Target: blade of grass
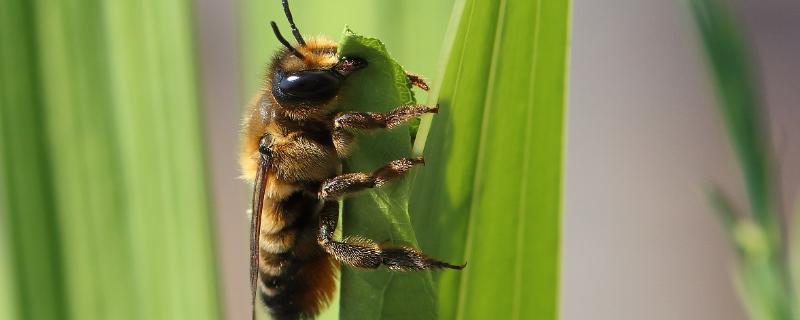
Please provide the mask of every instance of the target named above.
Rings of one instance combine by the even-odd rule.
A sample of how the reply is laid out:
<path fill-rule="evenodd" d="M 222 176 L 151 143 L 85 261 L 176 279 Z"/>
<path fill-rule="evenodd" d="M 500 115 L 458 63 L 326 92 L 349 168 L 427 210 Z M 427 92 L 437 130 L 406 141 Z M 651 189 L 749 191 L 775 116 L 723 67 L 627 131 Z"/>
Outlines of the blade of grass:
<path fill-rule="evenodd" d="M 781 214 L 777 201 L 779 191 L 773 180 L 772 154 L 770 149 L 765 108 L 761 106 L 756 69 L 749 54 L 745 39 L 732 12 L 722 0 L 691 0 L 690 5 L 716 86 L 718 101 L 718 110 L 724 121 L 744 178 L 750 205 L 749 217 L 740 217 L 733 224 L 723 215 L 723 222 L 733 234 L 733 243 L 739 250 L 739 262 L 736 278 L 739 293 L 752 318 L 765 320 L 796 319 L 798 315 L 791 304 L 795 301 L 789 270 L 785 229 L 780 227 Z"/>
<path fill-rule="evenodd" d="M 42 0 L 36 2 L 37 44 L 43 54 L 40 58 L 47 135 L 58 219 L 62 232 L 60 244 L 65 253 L 64 267 L 70 313 L 57 318 L 92 319 L 215 319 L 219 317 L 209 214 L 195 76 L 191 24 L 191 8 L 187 1 L 120 1 L 112 2 L 85 0 L 74 2 Z"/>
<path fill-rule="evenodd" d="M 770 174 L 770 153 L 766 130 L 766 121 L 759 110 L 759 91 L 757 80 L 749 54 L 732 14 L 727 7 L 717 0 L 692 0 L 691 3 L 694 16 L 700 31 L 716 84 L 719 112 L 723 117 L 743 173 L 750 201 L 751 211 L 757 221 L 772 234 L 777 234 L 775 218 L 776 209 L 773 197 L 774 192 Z"/>
<path fill-rule="evenodd" d="M 8 253 L 6 237 L 0 237 L 0 257 L 4 262 L 0 264 L 0 318 L 5 319 L 17 319 L 21 318 L 17 309 L 19 303 L 16 295 L 16 291 L 12 281 L 13 277 L 10 262 L 13 257 Z M 5 224 L 0 224 L 0 228 L 5 228 Z M 0 215 L 5 215 L 5 212 L 0 211 Z"/>
<path fill-rule="evenodd" d="M 789 250 L 790 256 L 790 267 L 789 267 L 794 293 L 794 299 L 792 302 L 796 312 L 800 313 L 800 292 L 796 292 L 800 286 L 800 231 L 800 206 L 800 197 L 796 197 L 793 217 L 794 221 L 792 230 L 794 232 L 790 242 L 790 246 Z"/>
<path fill-rule="evenodd" d="M 734 233 L 737 225 L 743 217 L 734 207 L 728 198 L 723 194 L 721 190 L 715 187 L 710 189 L 706 192 L 706 196 L 718 218 L 727 232 L 730 241 L 734 241 L 735 237 Z M 738 251 L 740 248 L 736 247 Z"/>
<path fill-rule="evenodd" d="M 131 230 L 132 253 L 136 279 L 145 280 L 137 284 L 137 298 L 142 307 L 143 318 L 164 319 L 218 319 L 221 312 L 218 303 L 210 217 L 200 112 L 197 89 L 192 31 L 192 9 L 190 1 L 148 1 L 111 2 L 106 7 L 109 48 L 114 82 L 113 91 L 118 108 L 114 120 L 119 138 L 118 145 L 122 163 L 126 168 L 123 177 L 129 199 L 126 218 Z"/>
<path fill-rule="evenodd" d="M 496 2 L 465 0 L 461 19 L 455 19 L 458 28 L 438 95 L 443 111 L 431 122 L 425 149 L 429 164 L 419 174 L 412 189 L 412 209 L 415 227 L 423 248 L 435 248 L 434 253 L 447 260 L 469 262 L 463 273 L 442 273 L 438 280 L 440 317 L 444 319 L 522 318 L 555 319 L 557 314 L 561 169 L 569 12 L 569 1 L 523 1 L 509 0 Z M 486 299 L 501 296 L 509 299 Z"/>
<path fill-rule="evenodd" d="M 131 319 L 136 313 L 131 303 L 133 297 L 130 290 L 135 284 L 130 276 L 130 261 L 120 215 L 122 191 L 119 186 L 118 159 L 113 152 L 114 138 L 110 106 L 112 102 L 108 85 L 110 79 L 105 72 L 105 48 L 100 3 L 96 1 L 65 2 L 47 0 L 37 2 L 38 42 L 43 87 L 44 107 L 50 154 L 54 157 L 51 163 L 59 226 L 62 231 L 60 242 L 64 255 L 64 273 L 66 280 L 66 296 L 69 302 L 69 317 L 76 319 L 97 319 L 104 318 Z"/>
<path fill-rule="evenodd" d="M 0 242 L 3 259 L 0 263 L 0 277 L 4 278 L 0 287 L 0 309 L 10 314 L 0 316 L 4 319 L 51 319 L 62 318 L 66 311 L 62 279 L 59 270 L 61 266 L 58 233 L 49 171 L 46 140 L 42 128 L 44 124 L 40 94 L 37 60 L 38 53 L 35 44 L 35 17 L 31 1 L 6 1 L 0 10 L 0 102 L 0 186 Z"/>

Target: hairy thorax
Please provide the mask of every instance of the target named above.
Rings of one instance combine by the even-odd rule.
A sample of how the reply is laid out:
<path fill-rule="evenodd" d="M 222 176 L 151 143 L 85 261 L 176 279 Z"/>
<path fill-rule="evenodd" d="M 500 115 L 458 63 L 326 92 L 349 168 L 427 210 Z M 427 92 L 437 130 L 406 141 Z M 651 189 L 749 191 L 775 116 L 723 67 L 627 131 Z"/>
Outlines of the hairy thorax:
<path fill-rule="evenodd" d="M 272 135 L 274 156 L 272 161 L 275 175 L 277 179 L 290 183 L 305 184 L 318 182 L 336 175 L 340 170 L 340 162 L 333 144 L 331 132 L 325 123 L 316 122 L 302 124 L 306 128 L 299 128 L 295 131 Z M 288 125 L 283 124 L 282 129 L 287 130 Z"/>

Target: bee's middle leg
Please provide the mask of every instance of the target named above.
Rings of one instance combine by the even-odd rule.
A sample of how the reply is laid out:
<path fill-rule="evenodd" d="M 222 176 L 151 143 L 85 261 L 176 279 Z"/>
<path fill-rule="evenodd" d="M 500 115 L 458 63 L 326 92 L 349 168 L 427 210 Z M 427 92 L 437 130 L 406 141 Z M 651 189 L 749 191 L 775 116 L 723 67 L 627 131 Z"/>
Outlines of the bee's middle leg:
<path fill-rule="evenodd" d="M 392 161 L 371 173 L 363 173 L 363 172 L 343 174 L 326 180 L 322 183 L 318 194 L 319 198 L 329 200 L 337 199 L 347 194 L 354 193 L 370 188 L 379 187 L 390 181 L 399 177 L 408 171 L 414 166 L 420 164 L 424 164 L 424 159 L 421 157 L 403 158 Z"/>

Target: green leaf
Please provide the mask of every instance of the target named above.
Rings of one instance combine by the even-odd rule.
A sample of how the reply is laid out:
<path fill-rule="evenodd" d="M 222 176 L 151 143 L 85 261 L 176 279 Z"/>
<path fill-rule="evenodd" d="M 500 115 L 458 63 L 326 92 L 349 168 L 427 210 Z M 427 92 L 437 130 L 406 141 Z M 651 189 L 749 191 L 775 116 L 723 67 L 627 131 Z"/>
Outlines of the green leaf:
<path fill-rule="evenodd" d="M 706 191 L 706 196 L 713 209 L 726 231 L 730 241 L 735 242 L 735 234 L 737 225 L 742 218 L 741 214 L 735 209 L 726 195 L 717 187 L 713 187 Z M 742 250 L 738 246 L 736 250 Z M 740 254 L 744 252 L 739 251 Z"/>
<path fill-rule="evenodd" d="M 755 320 L 793 320 L 797 319 L 792 313 L 790 304 L 792 300 L 791 296 L 786 294 L 786 284 L 784 278 L 780 277 L 781 267 L 771 263 L 763 259 L 751 259 L 743 262 L 737 269 L 734 278 L 737 290 L 748 312 L 750 319 Z"/>
<path fill-rule="evenodd" d="M 412 188 L 411 209 L 415 229 L 423 249 L 444 260 L 469 263 L 462 272 L 440 272 L 438 278 L 439 317 L 443 319 L 556 319 L 558 307 L 558 283 L 564 110 L 565 105 L 569 24 L 569 1 L 521 0 L 490 1 L 467 0 L 457 3 L 452 46 L 447 55 L 447 65 L 437 94 L 442 111 L 431 122 L 424 119 L 418 135 L 423 136 L 429 131 L 425 150 L 427 165 L 418 175 Z M 423 150 L 420 141 L 415 150 Z"/>
<path fill-rule="evenodd" d="M 113 1 L 105 4 L 106 26 L 110 35 L 107 39 L 115 105 L 113 121 L 117 157 L 124 168 L 119 178 L 124 192 L 124 230 L 130 237 L 130 254 L 139 319 L 217 319 L 220 315 L 213 237 L 203 134 L 202 105 L 198 100 L 198 74 L 196 68 L 192 2 L 184 0 L 178 1 L 145 0 L 141 1 Z"/>
<path fill-rule="evenodd" d="M 796 310 L 800 311 L 800 292 L 797 291 L 800 290 L 800 232 L 797 231 L 800 230 L 800 197 L 796 197 L 793 217 L 794 221 L 792 230 L 795 230 L 792 236 L 789 249 L 790 261 L 790 266 L 789 271 L 792 277 L 792 283 L 794 291 L 794 300 L 792 302 Z"/>
<path fill-rule="evenodd" d="M 11 0 L 0 5 L 2 81 L 0 85 L 0 140 L 2 163 L 3 230 L 13 262 L 11 270 L 18 301 L 17 312 L 22 319 L 217 319 L 219 314 L 205 165 L 192 26 L 193 12 L 189 1 Z"/>
<path fill-rule="evenodd" d="M 5 262 L 0 263 L 0 319 L 20 319 L 18 307 L 19 302 L 17 300 L 16 291 L 14 290 L 12 269 L 10 271 L 10 263 L 6 263 L 6 261 L 11 261 L 13 258 L 8 251 L 6 238 L 0 236 L 0 259 Z M 5 225 L 0 224 L 0 228 L 5 228 Z"/>
<path fill-rule="evenodd" d="M 340 318 L 347 319 L 435 319 L 434 297 L 432 279 L 429 272 L 412 272 L 404 273 L 390 272 L 382 268 L 376 271 L 356 270 L 346 266 L 342 269 Z M 385 112 L 402 105 L 414 104 L 415 100 L 401 66 L 391 59 L 383 44 L 379 40 L 360 36 L 347 29 L 339 46 L 339 56 L 364 58 L 368 63 L 368 67 L 350 76 L 341 92 L 341 100 L 345 110 L 356 111 Z M 417 246 L 408 211 L 408 198 L 409 188 L 408 177 L 387 186 L 366 192 L 343 201 L 342 215 L 344 236 L 359 235 L 378 241 Z M 390 161 L 411 155 L 411 144 L 408 128 L 402 127 L 391 130 L 372 132 L 357 137 L 357 149 L 345 162 L 345 172 L 370 172 Z"/>
<path fill-rule="evenodd" d="M 38 72 L 37 59 L 34 4 L 26 0 L 10 0 L 0 5 L 0 155 L 0 239 L 2 255 L 0 259 L 0 278 L 7 275 L 0 287 L 0 310 L 0 319 L 17 319 L 1 314 L 7 310 L 22 319 L 63 319 L 67 310 L 61 271 L 62 265 L 54 200 L 45 133 L 42 129 L 45 123 Z"/>
<path fill-rule="evenodd" d="M 771 155 L 767 135 L 767 123 L 760 110 L 760 93 L 758 88 L 755 68 L 740 31 L 729 9 L 720 0 L 692 0 L 690 4 L 699 30 L 716 85 L 719 112 L 723 117 L 741 168 L 744 175 L 750 202 L 752 214 L 758 222 L 772 234 L 777 234 L 775 222 L 776 209 L 773 197 Z"/>
<path fill-rule="evenodd" d="M 792 305 L 796 300 L 792 289 L 790 269 L 787 253 L 786 236 L 781 233 L 785 230 L 779 227 L 781 217 L 776 200 L 780 192 L 772 177 L 773 165 L 765 113 L 758 88 L 757 71 L 749 53 L 746 41 L 734 15 L 723 0 L 691 0 L 690 5 L 716 86 L 718 101 L 718 111 L 724 120 L 744 178 L 750 205 L 749 216 L 738 218 L 733 224 L 726 214 L 721 215 L 722 221 L 732 232 L 732 242 L 740 252 L 736 278 L 739 293 L 752 319 L 765 320 L 786 320 L 798 318 L 796 307 Z M 723 210 L 732 211 L 730 204 L 723 204 Z M 720 209 L 720 203 L 713 200 L 711 204 Z"/>

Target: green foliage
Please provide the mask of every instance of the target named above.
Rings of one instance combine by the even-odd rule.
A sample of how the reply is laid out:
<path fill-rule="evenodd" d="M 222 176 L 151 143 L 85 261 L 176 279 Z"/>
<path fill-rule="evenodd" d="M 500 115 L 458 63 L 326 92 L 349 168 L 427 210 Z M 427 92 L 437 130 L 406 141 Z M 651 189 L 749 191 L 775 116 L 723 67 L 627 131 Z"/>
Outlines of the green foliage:
<path fill-rule="evenodd" d="M 59 245 L 53 193 L 46 144 L 46 135 L 43 131 L 44 113 L 40 97 L 42 88 L 37 73 L 37 57 L 34 9 L 30 1 L 7 1 L 0 10 L 0 92 L 0 236 L 0 254 L 0 277 L 6 276 L 5 284 L 0 287 L 0 310 L 13 313 L 7 318 L 0 314 L 3 319 L 57 319 L 66 312 Z"/>
<path fill-rule="evenodd" d="M 14 276 L 10 270 L 10 263 L 0 263 L 0 319 L 17 319 L 21 317 L 18 314 L 18 303 L 15 290 L 14 289 L 13 278 Z M 7 245 L 5 237 L 0 237 L 0 258 L 4 261 L 9 261 L 13 258 L 7 251 Z M 1 224 L 0 228 L 6 229 Z"/>
<path fill-rule="evenodd" d="M 715 78 L 719 100 L 719 110 L 724 119 L 745 178 L 752 212 L 763 226 L 774 225 L 774 216 L 773 185 L 770 174 L 770 159 L 764 121 L 761 112 L 755 72 L 744 42 L 733 18 L 719 0 L 696 0 L 691 2 L 693 10 Z"/>
<path fill-rule="evenodd" d="M 745 180 L 750 208 L 742 213 L 737 212 L 721 192 L 715 189 L 710 192 L 711 202 L 728 232 L 731 241 L 737 250 L 738 266 L 736 281 L 739 291 L 752 319 L 763 320 L 779 320 L 800 319 L 796 297 L 792 287 L 788 255 L 788 236 L 780 226 L 781 216 L 777 202 L 779 190 L 773 179 L 773 165 L 764 110 L 761 104 L 755 67 L 750 58 L 745 41 L 735 19 L 723 1 L 715 0 L 691 0 L 691 7 L 716 85 L 719 112 L 724 120 Z"/>
<path fill-rule="evenodd" d="M 345 319 L 435 319 L 434 293 L 431 272 L 418 272 L 398 273 L 382 269 L 375 271 L 356 270 L 346 267 L 342 269 L 340 318 Z M 402 67 L 390 58 L 383 44 L 377 39 L 359 36 L 346 29 L 338 49 L 340 56 L 361 57 L 369 63 L 368 67 L 353 74 L 342 89 L 341 96 L 344 108 L 350 111 L 373 112 L 385 112 L 402 105 L 415 104 L 414 98 Z M 392 244 L 418 246 L 411 224 L 408 208 L 409 179 L 405 178 L 388 185 L 343 200 L 342 231 L 344 236 L 357 235 L 381 242 L 386 241 Z M 358 136 L 356 142 L 358 147 L 344 163 L 344 172 L 371 172 L 390 161 L 411 155 L 411 143 L 408 128 L 404 126 L 391 130 L 381 130 Z"/>
<path fill-rule="evenodd" d="M 445 260 L 469 262 L 462 273 L 444 272 L 438 275 L 439 316 L 444 319 L 530 318 L 557 319 L 563 128 L 566 89 L 569 7 L 569 1 L 494 1 L 466 0 L 462 5 L 460 18 L 452 22 L 457 27 L 437 97 L 442 109 L 430 125 L 425 120 L 420 128 L 420 137 L 429 129 L 427 144 L 421 141 L 414 149 L 421 150 L 424 144 L 428 164 L 415 180 L 411 200 L 413 221 L 422 247 Z"/>
<path fill-rule="evenodd" d="M 219 315 L 205 166 L 193 49 L 192 9 L 188 1 L 63 1 L 51 0 L 25 1 L 11 0 L 2 3 L 2 72 L 0 116 L 2 153 L 3 232 L 13 264 L 9 267 L 17 302 L 17 317 L 27 319 L 217 319 Z"/>

